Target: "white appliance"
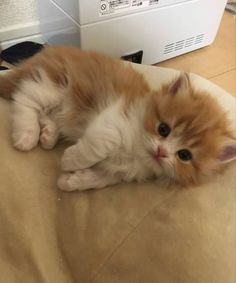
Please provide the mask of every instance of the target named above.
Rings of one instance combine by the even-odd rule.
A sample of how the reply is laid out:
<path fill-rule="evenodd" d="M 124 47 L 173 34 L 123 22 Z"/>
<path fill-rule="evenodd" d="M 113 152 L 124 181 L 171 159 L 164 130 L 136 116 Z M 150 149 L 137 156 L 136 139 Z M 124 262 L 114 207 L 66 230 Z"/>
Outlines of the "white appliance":
<path fill-rule="evenodd" d="M 148 64 L 156 63 L 191 51 L 203 47 L 212 43 L 216 35 L 227 0 L 38 0 L 40 16 L 41 31 L 45 41 L 52 45 L 57 44 L 62 44 L 75 45 L 85 50 L 95 50 L 112 56 L 117 58 L 129 54 L 128 59 L 138 61 L 141 53 L 134 54 L 139 51 L 143 51 L 143 63 Z"/>

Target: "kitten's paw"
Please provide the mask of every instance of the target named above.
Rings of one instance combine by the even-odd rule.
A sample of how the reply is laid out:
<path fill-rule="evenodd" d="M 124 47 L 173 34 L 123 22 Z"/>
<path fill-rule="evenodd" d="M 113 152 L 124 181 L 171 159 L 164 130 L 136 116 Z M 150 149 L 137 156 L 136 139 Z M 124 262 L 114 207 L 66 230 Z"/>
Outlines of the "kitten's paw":
<path fill-rule="evenodd" d="M 42 128 L 40 136 L 40 141 L 42 148 L 47 149 L 47 150 L 52 149 L 55 145 L 57 141 L 58 137 L 58 135 L 56 127 L 52 124 L 47 124 Z"/>
<path fill-rule="evenodd" d="M 84 190 L 90 189 L 93 188 L 97 188 L 97 181 L 99 180 L 97 175 L 90 169 L 87 169 L 83 170 L 79 170 L 75 172 L 69 173 L 64 173 L 59 177 L 58 182 L 58 186 L 61 190 L 65 191 Z"/>
<path fill-rule="evenodd" d="M 74 173 L 65 173 L 61 175 L 58 180 L 57 184 L 59 188 L 60 189 L 64 191 L 69 191 L 67 192 L 71 191 L 76 190 L 76 187 L 75 189 L 72 183 L 71 185 L 71 180 L 70 180 L 73 174 Z"/>
<path fill-rule="evenodd" d="M 81 165 L 78 159 L 78 154 L 77 150 L 76 145 L 72 145 L 74 146 L 71 146 L 65 150 L 61 160 L 61 167 L 63 171 L 75 171 L 84 168 L 81 168 Z"/>
<path fill-rule="evenodd" d="M 30 131 L 31 130 L 27 131 L 13 135 L 13 141 L 14 147 L 21 151 L 29 151 L 35 147 L 37 146 L 39 138 L 38 134 L 33 131 L 34 130 Z"/>

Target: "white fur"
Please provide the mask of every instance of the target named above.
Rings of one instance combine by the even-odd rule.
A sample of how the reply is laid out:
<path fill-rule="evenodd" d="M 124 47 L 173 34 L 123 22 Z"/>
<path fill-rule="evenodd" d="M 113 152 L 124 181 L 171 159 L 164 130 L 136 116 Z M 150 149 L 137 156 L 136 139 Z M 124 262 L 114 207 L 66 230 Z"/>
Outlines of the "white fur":
<path fill-rule="evenodd" d="M 63 174 L 59 180 L 58 185 L 61 189 L 69 191 L 76 189 L 82 190 L 85 188 L 98 188 L 123 181 L 129 182 L 135 180 L 141 181 L 151 177 L 153 175 L 160 175 L 163 170 L 153 159 L 144 144 L 144 136 L 147 135 L 142 127 L 143 123 L 140 123 L 143 118 L 144 112 L 143 110 L 145 101 L 139 101 L 129 109 L 129 114 L 127 117 L 122 110 L 122 99 L 119 99 L 99 114 L 88 127 L 83 136 L 76 144 L 66 149 L 62 158 L 62 170 L 75 172 Z M 84 184 L 84 179 L 88 174 L 91 178 L 91 183 Z M 86 171 L 91 167 L 97 178 L 91 177 L 91 171 Z M 97 170 L 104 173 L 101 178 L 101 174 L 95 173 Z M 157 140 L 155 145 L 157 148 Z"/>
<path fill-rule="evenodd" d="M 41 146 L 45 149 L 52 149 L 55 145 L 56 144 L 59 137 L 59 130 L 57 125 L 55 121 L 52 120 L 45 116 L 44 116 L 42 117 L 41 117 L 39 121 L 40 121 L 41 130 L 40 139 Z"/>
<path fill-rule="evenodd" d="M 124 112 L 123 108 L 124 102 L 122 96 L 118 99 L 111 95 L 108 102 L 100 102 L 108 106 L 101 106 L 101 112 L 95 114 L 93 118 L 88 121 L 87 127 L 82 127 L 79 123 L 79 117 L 84 114 L 78 113 L 78 121 L 70 124 L 66 124 L 66 118 L 71 111 L 72 103 L 70 96 L 64 94 L 63 88 L 59 88 L 51 82 L 44 71 L 40 70 L 34 80 L 24 80 L 21 84 L 19 90 L 14 94 L 13 115 L 13 139 L 15 147 L 21 150 L 30 150 L 40 142 L 42 147 L 46 149 L 51 149 L 56 143 L 60 134 L 71 140 L 76 141 L 74 145 L 66 149 L 63 155 L 61 164 L 64 172 L 59 179 L 58 185 L 61 189 L 69 191 L 77 189 L 82 190 L 92 188 L 99 188 L 122 181 L 129 182 L 135 180 L 139 181 L 147 179 L 154 175 L 158 176 L 163 174 L 163 170 L 169 170 L 168 163 L 160 165 L 153 159 L 152 154 L 156 151 L 159 144 L 159 140 L 149 136 L 145 131 L 143 127 L 144 112 L 146 100 L 142 99 L 131 105 L 128 111 Z"/>
<path fill-rule="evenodd" d="M 100 171 L 92 169 L 88 168 L 90 169 L 79 170 L 75 172 L 71 173 L 62 173 L 58 181 L 58 185 L 61 189 L 66 191 L 81 190 L 85 190 L 93 188 L 103 188 L 109 185 L 115 184 L 121 181 L 120 180 L 119 178 L 114 176 L 109 176 L 105 174 Z"/>
<path fill-rule="evenodd" d="M 13 131 L 12 136 L 14 145 L 17 149 L 25 151 L 30 150 L 37 145 L 40 139 L 44 148 L 52 148 L 56 141 L 55 135 L 58 135 L 56 127 L 49 118 L 53 110 L 60 105 L 63 97 L 59 90 L 49 79 L 43 71 L 39 71 L 40 77 L 34 81 L 32 80 L 23 80 L 17 92 L 13 96 L 14 101 L 13 106 L 13 117 L 12 115 Z M 44 128 L 40 137 L 40 128 Z"/>
<path fill-rule="evenodd" d="M 61 166 L 63 171 L 57 185 L 63 190 L 69 191 L 103 187 L 123 181 L 128 182 L 135 180 L 140 181 L 145 180 L 153 176 L 160 176 L 165 175 L 175 180 L 175 162 L 182 162 L 176 157 L 176 152 L 185 146 L 178 140 L 170 134 L 167 140 L 161 141 L 157 136 L 146 132 L 143 124 L 148 97 L 138 99 L 130 105 L 128 109 L 124 109 L 124 96 L 111 94 L 105 99 L 101 97 L 98 101 L 97 110 L 79 113 L 72 111 L 76 111 L 75 102 L 70 92 L 70 83 L 58 86 L 51 81 L 43 70 L 39 69 L 35 73 L 33 80 L 27 79 L 22 81 L 17 91 L 13 96 L 14 100 L 13 107 L 13 138 L 14 146 L 20 150 L 26 151 L 32 149 L 40 142 L 44 149 L 52 149 L 61 135 L 75 144 L 66 149 L 62 157 Z M 157 161 L 154 157 L 160 145 L 168 151 L 168 157 Z M 235 160 L 235 145 L 221 158 L 228 162 L 231 151 Z M 185 75 L 184 85 L 187 83 Z"/>

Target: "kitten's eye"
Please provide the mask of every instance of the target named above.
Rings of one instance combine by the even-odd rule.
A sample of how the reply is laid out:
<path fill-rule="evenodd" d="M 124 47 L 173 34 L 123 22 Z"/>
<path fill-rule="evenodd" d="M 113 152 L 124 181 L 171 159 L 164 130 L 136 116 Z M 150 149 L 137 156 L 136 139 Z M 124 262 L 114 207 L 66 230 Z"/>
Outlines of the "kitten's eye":
<path fill-rule="evenodd" d="M 188 161 L 192 159 L 192 154 L 189 150 L 185 149 L 181 149 L 183 150 L 179 150 L 177 153 L 180 159 L 184 161 Z"/>
<path fill-rule="evenodd" d="M 170 134 L 171 130 L 170 128 L 166 123 L 162 122 L 159 126 L 158 131 L 161 136 L 166 137 Z"/>

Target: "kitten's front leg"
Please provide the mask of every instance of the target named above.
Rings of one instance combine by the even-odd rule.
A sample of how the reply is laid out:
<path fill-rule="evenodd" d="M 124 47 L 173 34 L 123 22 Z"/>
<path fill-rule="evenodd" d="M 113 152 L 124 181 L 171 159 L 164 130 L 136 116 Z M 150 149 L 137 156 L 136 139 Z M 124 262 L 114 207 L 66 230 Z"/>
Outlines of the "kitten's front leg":
<path fill-rule="evenodd" d="M 91 147 L 86 140 L 85 140 L 81 138 L 76 144 L 69 147 L 65 150 L 61 160 L 61 167 L 63 171 L 74 171 L 88 168 L 100 161 L 100 157 L 96 155 L 95 156 L 92 150 L 91 151 Z"/>
<path fill-rule="evenodd" d="M 94 131 L 95 132 L 90 131 L 86 134 L 74 145 L 66 149 L 63 155 L 61 162 L 61 166 L 63 171 L 74 171 L 89 168 L 95 164 L 103 160 L 117 147 L 121 144 L 121 140 L 120 133 L 116 128 L 107 128 L 105 127 L 100 130 Z"/>
<path fill-rule="evenodd" d="M 58 181 L 58 186 L 61 190 L 68 191 L 80 190 L 95 189 L 103 188 L 107 186 L 115 184 L 120 182 L 120 181 L 117 177 L 113 176 L 108 176 L 99 171 L 98 171 L 94 169 L 85 169 L 83 170 L 79 170 L 75 172 L 71 173 L 63 173 L 60 177 Z"/>

